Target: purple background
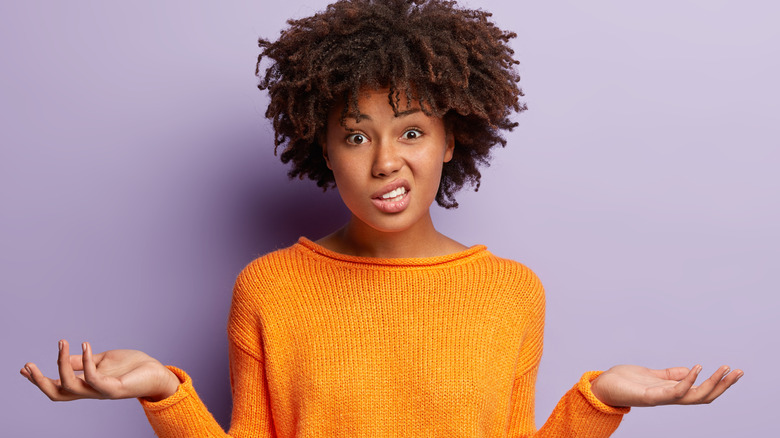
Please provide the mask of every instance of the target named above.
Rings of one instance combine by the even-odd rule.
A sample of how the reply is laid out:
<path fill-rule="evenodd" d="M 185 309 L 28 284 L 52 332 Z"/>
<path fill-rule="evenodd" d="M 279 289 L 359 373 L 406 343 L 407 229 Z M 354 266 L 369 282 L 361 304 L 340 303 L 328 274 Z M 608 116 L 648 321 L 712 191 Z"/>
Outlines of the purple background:
<path fill-rule="evenodd" d="M 660 367 L 702 363 L 707 374 L 723 363 L 744 368 L 747 376 L 722 399 L 709 406 L 633 409 L 615 437 L 719 437 L 768 435 L 775 427 L 778 316 L 778 198 L 780 37 L 776 21 L 780 7 L 766 1 L 550 2 L 482 0 L 466 3 L 493 11 L 499 26 L 519 32 L 514 42 L 529 106 L 506 149 L 497 151 L 479 193 L 461 193 L 461 208 L 453 212 L 433 207 L 438 228 L 465 244 L 486 243 L 495 254 L 525 262 L 541 276 L 549 293 L 546 346 L 539 379 L 537 424 L 541 425 L 560 396 L 586 371 L 625 362 Z M 17 373 L 25 361 L 36 361 L 48 375 L 55 374 L 56 340 L 92 341 L 95 349 L 136 348 L 189 371 L 202 398 L 226 426 L 230 408 L 225 327 L 232 283 L 239 270 L 255 256 L 292 243 L 301 234 L 318 239 L 347 218 L 335 192 L 324 195 L 310 182 L 286 182 L 285 169 L 272 154 L 271 128 L 263 118 L 266 97 L 255 89 L 254 64 L 257 36 L 276 37 L 286 18 L 306 16 L 324 7 L 325 1 L 258 2 L 49 1 L 0 3 L 0 134 L 0 289 L 2 293 L 2 436 L 22 437 L 67 436 L 120 437 L 153 436 L 137 401 L 52 403 Z"/>

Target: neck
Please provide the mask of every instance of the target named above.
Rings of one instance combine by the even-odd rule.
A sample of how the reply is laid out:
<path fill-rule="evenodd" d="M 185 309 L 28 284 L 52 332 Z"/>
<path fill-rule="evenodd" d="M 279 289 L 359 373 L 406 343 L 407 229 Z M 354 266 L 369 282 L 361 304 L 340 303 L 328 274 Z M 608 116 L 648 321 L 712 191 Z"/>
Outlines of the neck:
<path fill-rule="evenodd" d="M 466 247 L 452 240 L 435 230 L 430 216 L 409 229 L 395 232 L 388 232 L 376 230 L 353 216 L 346 225 L 332 234 L 318 241 L 318 243 L 331 250 L 344 254 L 363 257 L 388 258 L 407 258 L 430 257 L 448 254 L 462 250 Z"/>

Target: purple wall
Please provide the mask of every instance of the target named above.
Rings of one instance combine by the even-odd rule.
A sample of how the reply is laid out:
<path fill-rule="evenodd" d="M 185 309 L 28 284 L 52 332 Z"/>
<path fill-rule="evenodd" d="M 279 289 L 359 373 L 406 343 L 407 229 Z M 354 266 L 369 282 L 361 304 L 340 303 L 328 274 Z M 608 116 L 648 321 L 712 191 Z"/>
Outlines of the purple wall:
<path fill-rule="evenodd" d="M 507 0 L 474 0 L 468 4 L 492 10 L 499 25 L 519 32 L 515 43 L 530 111 L 519 117 L 520 127 L 486 173 L 479 193 L 462 193 L 459 211 L 434 210 L 438 228 L 466 244 L 486 243 L 496 254 L 525 262 L 542 277 L 548 292 L 548 327 L 538 391 L 538 425 L 542 423 L 560 396 L 586 371 L 626 362 L 656 367 L 702 363 L 708 373 L 724 362 L 745 369 L 747 376 L 722 399 L 709 406 L 635 409 L 616 433 L 618 437 L 698 436 L 705 437 L 756 436 L 774 429 L 778 319 L 778 170 L 780 43 L 776 22 L 780 8 L 767 2 L 665 1 L 642 4 L 598 1 L 521 4 Z M 2 293 L 2 435 L 18 437 L 66 436 L 123 437 L 153 436 L 137 401 L 52 403 L 17 374 L 24 361 L 35 361 L 49 374 L 55 373 L 56 340 L 92 341 L 95 349 L 136 348 L 190 371 L 200 394 L 224 425 L 229 421 L 230 400 L 224 327 L 233 278 L 253 257 L 293 242 L 300 233 L 317 239 L 347 218 L 336 194 L 323 195 L 311 182 L 287 182 L 284 168 L 273 155 L 271 129 L 262 117 L 266 97 L 255 89 L 254 64 L 257 36 L 275 37 L 287 18 L 308 15 L 326 5 L 323 1 L 276 2 L 270 11 L 260 2 L 141 2 L 31 1 L 0 4 L 0 134 L 0 289 Z"/>

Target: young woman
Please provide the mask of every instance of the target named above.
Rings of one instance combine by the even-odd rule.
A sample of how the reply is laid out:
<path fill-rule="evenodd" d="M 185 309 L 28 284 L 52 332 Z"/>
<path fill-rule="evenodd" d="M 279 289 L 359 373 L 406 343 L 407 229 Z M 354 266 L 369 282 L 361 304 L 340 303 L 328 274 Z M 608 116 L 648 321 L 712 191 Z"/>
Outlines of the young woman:
<path fill-rule="evenodd" d="M 702 367 L 653 370 L 637 366 L 617 366 L 605 372 L 588 372 L 565 394 L 544 426 L 537 432 L 534 421 L 534 386 L 542 349 L 544 295 L 540 281 L 526 266 L 493 255 L 483 246 L 467 247 L 435 230 L 429 210 L 434 201 L 447 208 L 456 207 L 454 193 L 467 184 L 479 185 L 479 164 L 487 163 L 492 146 L 505 143 L 501 132 L 515 127 L 508 117 L 524 109 L 509 42 L 514 35 L 494 27 L 487 12 L 458 8 L 454 3 L 435 0 L 344 0 L 329 6 L 326 11 L 291 23 L 278 41 L 260 40 L 260 60 L 271 59 L 259 86 L 272 96 L 266 116 L 272 119 L 283 162 L 291 164 L 290 176 L 312 178 L 321 188 L 336 186 L 352 217 L 343 227 L 315 242 L 303 237 L 294 246 L 265 255 L 249 264 L 237 279 L 228 325 L 233 406 L 230 437 L 277 436 L 609 436 L 632 406 L 708 403 L 718 397 L 744 373 L 723 366 L 698 386 L 693 386 Z M 53 400 L 138 397 L 154 429 L 160 437 L 226 436 L 199 399 L 186 372 L 167 366 L 139 351 L 115 350 L 94 354 L 85 342 L 80 355 L 70 355 L 68 342 L 59 343 L 59 379 L 46 378 L 32 362 L 20 371 Z"/>

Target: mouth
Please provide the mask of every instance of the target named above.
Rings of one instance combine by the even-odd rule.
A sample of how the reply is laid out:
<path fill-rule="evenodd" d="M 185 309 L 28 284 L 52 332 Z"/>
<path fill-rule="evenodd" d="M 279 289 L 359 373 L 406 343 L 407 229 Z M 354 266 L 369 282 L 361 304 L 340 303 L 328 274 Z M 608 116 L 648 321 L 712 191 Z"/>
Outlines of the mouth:
<path fill-rule="evenodd" d="M 407 192 L 406 188 L 402 186 L 395 189 L 380 196 L 381 201 L 394 202 L 399 201 Z"/>
<path fill-rule="evenodd" d="M 405 210 L 409 203 L 409 195 L 410 191 L 408 184 L 405 180 L 399 180 L 391 183 L 376 192 L 372 196 L 372 201 L 379 210 L 388 213 L 397 213 Z"/>

